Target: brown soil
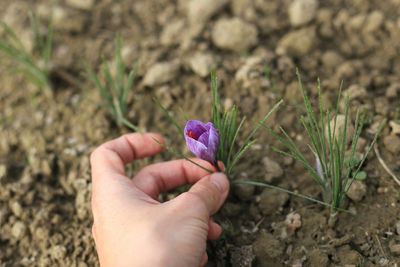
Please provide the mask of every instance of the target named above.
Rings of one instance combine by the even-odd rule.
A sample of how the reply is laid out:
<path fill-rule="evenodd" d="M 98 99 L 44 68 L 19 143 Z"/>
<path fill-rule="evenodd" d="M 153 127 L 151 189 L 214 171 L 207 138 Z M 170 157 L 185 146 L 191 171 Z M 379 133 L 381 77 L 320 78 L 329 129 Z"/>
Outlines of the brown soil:
<path fill-rule="evenodd" d="M 83 75 L 84 62 L 98 67 L 102 55 L 111 59 L 115 35 L 120 32 L 124 40 L 124 59 L 129 65 L 139 61 L 137 83 L 131 95 L 129 118 L 133 123 L 150 131 L 161 131 L 179 148 L 186 151 L 183 143 L 158 108 L 150 104 L 152 96 L 158 96 L 163 104 L 176 114 L 184 110 L 188 117 L 209 121 L 209 79 L 200 69 L 203 64 L 195 54 L 208 55 L 206 67 L 217 67 L 224 104 L 237 103 L 243 114 L 250 118 L 248 125 L 268 112 L 281 97 L 286 103 L 270 121 L 270 125 L 281 125 L 308 151 L 304 133 L 298 121 L 302 108 L 295 75 L 296 66 L 301 70 L 305 85 L 314 95 L 317 76 L 321 79 L 325 100 L 333 104 L 341 81 L 345 92 L 351 91 L 352 119 L 357 108 L 365 109 L 370 117 L 362 137 L 370 143 L 377 124 L 384 119 L 395 122 L 400 120 L 400 1 L 354 1 L 336 0 L 322 1 L 310 20 L 297 27 L 290 23 L 288 12 L 291 1 L 221 0 L 214 2 L 215 10 L 204 18 L 188 11 L 192 1 L 150 0 L 122 1 L 100 0 L 88 8 L 78 8 L 69 0 L 54 5 L 53 19 L 56 32 L 53 65 L 62 75 L 53 75 L 54 94 L 50 96 L 30 85 L 23 77 L 9 74 L 7 62 L 0 69 L 0 266 L 97 266 L 98 262 L 91 234 L 92 221 L 90 207 L 91 182 L 88 155 L 98 145 L 127 131 L 115 126 L 102 108 L 98 93 Z M 233 188 L 231 196 L 217 218 L 226 229 L 222 240 L 209 244 L 210 266 L 396 266 L 400 261 L 400 204 L 399 187 L 382 168 L 373 152 L 363 168 L 367 172 L 366 191 L 361 201 L 347 200 L 345 207 L 358 214 L 341 213 L 334 229 L 328 229 L 329 210 L 299 198 L 262 188 L 242 187 Z M 279 145 L 265 132 L 260 135 L 255 147 L 239 165 L 234 178 L 268 179 L 271 183 L 321 199 L 320 191 L 300 165 L 271 151 L 271 145 Z M 25 1 L 1 0 L 0 15 L 29 43 L 28 10 L 34 10 L 47 22 L 52 7 L 45 1 Z M 396 175 L 400 175 L 400 138 L 393 128 L 386 126 L 378 143 L 383 158 Z M 244 43 L 222 40 L 216 41 L 213 31 L 220 19 L 240 18 L 246 36 L 257 34 Z M 174 71 L 147 84 L 144 79 L 153 65 L 161 62 L 171 64 Z M 284 222 L 291 212 L 301 219 L 301 226 L 297 228 Z M 266 156 L 278 164 L 276 173 L 263 164 Z M 166 154 L 155 160 L 169 159 L 173 156 Z M 265 74 L 266 65 L 270 71 L 268 78 Z"/>

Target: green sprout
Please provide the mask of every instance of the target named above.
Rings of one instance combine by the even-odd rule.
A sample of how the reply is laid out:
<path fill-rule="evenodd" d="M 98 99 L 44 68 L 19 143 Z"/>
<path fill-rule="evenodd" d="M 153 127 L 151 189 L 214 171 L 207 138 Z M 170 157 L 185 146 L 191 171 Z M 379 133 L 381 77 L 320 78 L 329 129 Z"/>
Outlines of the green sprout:
<path fill-rule="evenodd" d="M 254 137 L 261 127 L 274 112 L 276 111 L 283 101 L 281 100 L 264 116 L 252 130 L 245 139 L 242 145 L 238 146 L 237 141 L 240 132 L 243 127 L 246 118 L 244 117 L 240 119 L 238 114 L 238 110 L 235 105 L 227 111 L 223 110 L 221 100 L 218 91 L 218 83 L 215 71 L 211 72 L 211 88 L 213 100 L 212 105 L 212 122 L 219 131 L 220 137 L 220 146 L 219 146 L 217 158 L 223 162 L 226 168 L 226 173 L 230 175 L 234 167 L 238 162 L 239 160 L 256 141 Z"/>
<path fill-rule="evenodd" d="M 115 66 L 115 76 L 113 77 L 111 69 L 108 63 L 104 59 L 101 69 L 101 76 L 96 75 L 93 69 L 87 66 L 87 73 L 89 78 L 94 84 L 102 97 L 103 103 L 109 114 L 119 127 L 125 126 L 134 131 L 139 131 L 138 127 L 134 126 L 127 118 L 128 106 L 128 95 L 133 86 L 135 75 L 135 68 L 131 69 L 128 74 L 125 73 L 126 67 L 122 59 L 122 41 L 120 37 L 116 37 L 114 54 Z"/>
<path fill-rule="evenodd" d="M 289 151 L 285 151 L 275 148 L 276 151 L 286 156 L 290 156 L 302 164 L 322 190 L 323 200 L 331 205 L 331 218 L 335 218 L 340 208 L 346 193 L 355 179 L 362 179 L 366 177 L 365 173 L 361 172 L 361 168 L 373 146 L 375 144 L 384 124 L 382 123 L 372 142 L 368 147 L 361 159 L 357 159 L 356 152 L 356 147 L 360 137 L 365 121 L 365 117 L 359 112 L 357 112 L 354 126 L 355 130 L 353 136 L 348 136 L 348 124 L 350 123 L 349 112 L 349 97 L 345 98 L 344 123 L 342 127 L 338 127 L 339 103 L 341 97 L 342 85 L 340 88 L 335 109 L 333 112 L 325 109 L 322 101 L 320 81 L 318 79 L 318 92 L 319 112 L 314 112 L 311 102 L 303 87 L 300 75 L 297 69 L 297 74 L 299 85 L 303 98 L 306 114 L 300 120 L 305 130 L 310 141 L 310 148 L 315 157 L 315 163 L 311 163 L 307 161 L 305 156 L 296 145 L 294 141 L 282 127 L 280 129 L 283 135 L 279 135 L 275 133 L 269 128 L 265 126 L 284 146 Z M 349 151 L 347 147 L 351 137 L 351 146 Z"/>
<path fill-rule="evenodd" d="M 52 53 L 53 41 L 53 29 L 51 23 L 47 28 L 46 34 L 41 34 L 41 29 L 43 26 L 39 22 L 35 15 L 32 12 L 29 17 L 34 36 L 34 42 L 33 53 L 30 53 L 16 33 L 10 26 L 3 22 L 0 22 L 0 26 L 3 32 L 3 38 L 0 39 L 0 51 L 12 61 L 14 65 L 12 69 L 14 72 L 23 74 L 27 79 L 40 88 L 51 89 L 51 83 L 49 78 L 50 68 L 50 64 L 49 64 Z"/>

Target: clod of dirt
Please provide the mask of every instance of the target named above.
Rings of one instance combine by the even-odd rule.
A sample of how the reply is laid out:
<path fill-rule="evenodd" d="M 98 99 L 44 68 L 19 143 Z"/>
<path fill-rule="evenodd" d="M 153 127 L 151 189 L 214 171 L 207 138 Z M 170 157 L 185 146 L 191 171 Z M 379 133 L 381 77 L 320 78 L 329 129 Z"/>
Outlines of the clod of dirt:
<path fill-rule="evenodd" d="M 150 68 L 143 79 L 143 83 L 146 87 L 147 86 L 151 87 L 159 85 L 172 81 L 177 75 L 180 67 L 178 62 L 174 61 L 172 62 L 167 62 L 157 63 Z"/>
<path fill-rule="evenodd" d="M 400 92 L 400 83 L 392 83 L 386 90 L 386 97 L 391 98 L 389 99 L 393 99 L 397 97 Z"/>
<path fill-rule="evenodd" d="M 400 244 L 398 244 L 393 242 L 389 244 L 389 248 L 391 253 L 396 256 L 399 256 L 400 254 Z"/>
<path fill-rule="evenodd" d="M 0 182 L 5 176 L 6 178 L 7 173 L 7 169 L 6 165 L 2 164 L 0 164 Z"/>
<path fill-rule="evenodd" d="M 232 266 L 243 267 L 251 267 L 253 262 L 255 258 L 255 256 L 253 252 L 253 249 L 251 245 L 247 245 L 249 246 L 234 247 L 230 249 L 230 255 L 231 255 L 230 259 Z"/>
<path fill-rule="evenodd" d="M 239 18 L 222 18 L 216 22 L 212 31 L 212 41 L 218 48 L 225 49 L 237 52 L 242 52 L 247 50 L 256 44 L 258 40 L 258 30 L 254 25 L 250 24 Z"/>
<path fill-rule="evenodd" d="M 360 266 L 358 265 L 362 263 L 362 256 L 356 251 L 351 249 L 350 246 L 346 245 L 339 248 L 338 247 L 337 255 L 340 260 L 341 264 L 346 265 L 351 265 Z"/>
<path fill-rule="evenodd" d="M 349 189 L 346 194 L 347 196 L 348 197 L 355 202 L 362 200 L 362 198 L 366 195 L 367 189 L 367 188 L 364 182 L 360 181 L 353 181 Z"/>
<path fill-rule="evenodd" d="M 65 258 L 66 254 L 67 251 L 65 247 L 61 245 L 56 245 L 52 247 L 50 251 L 51 257 L 56 260 L 61 260 Z"/>
<path fill-rule="evenodd" d="M 10 209 L 15 216 L 17 217 L 21 217 L 22 213 L 22 208 L 19 202 L 14 200 L 12 201 L 11 201 L 9 205 Z"/>
<path fill-rule="evenodd" d="M 163 45 L 168 46 L 178 44 L 181 40 L 183 30 L 185 26 L 184 21 L 185 20 L 179 19 L 177 20 L 169 22 L 171 23 L 166 24 L 161 34 L 160 39 L 160 43 Z"/>
<path fill-rule="evenodd" d="M 277 239 L 272 235 L 263 231 L 262 231 L 253 245 L 254 252 L 257 258 L 258 266 L 279 266 L 280 260 L 284 250 L 284 245 Z"/>
<path fill-rule="evenodd" d="M 264 189 L 264 190 L 260 196 L 259 208 L 264 215 L 271 215 L 275 213 L 288 201 L 289 197 L 287 193 L 275 190 L 268 189 Z"/>
<path fill-rule="evenodd" d="M 26 226 L 23 222 L 19 221 L 16 221 L 13 225 L 11 229 L 11 235 L 17 240 L 21 240 L 25 235 L 27 231 L 27 227 Z"/>
<path fill-rule="evenodd" d="M 94 5 L 94 0 L 66 0 L 66 4 L 70 6 L 71 7 L 84 10 L 91 10 Z"/>
<path fill-rule="evenodd" d="M 288 12 L 291 25 L 296 27 L 302 25 L 306 24 L 312 20 L 315 16 L 318 6 L 318 1 L 316 0 L 296 0 L 290 4 Z"/>
<path fill-rule="evenodd" d="M 248 58 L 247 58 L 245 62 L 242 67 L 239 68 L 235 75 L 235 79 L 238 83 L 242 85 L 243 88 L 254 88 L 256 84 L 255 84 L 259 79 L 260 78 L 267 82 L 269 82 L 268 81 L 264 79 L 264 74 L 265 66 L 264 57 L 260 56 L 253 56 Z"/>
<path fill-rule="evenodd" d="M 240 185 L 235 185 L 234 189 L 233 190 L 235 195 L 240 199 L 244 201 L 249 200 L 254 196 L 255 188 L 255 186 L 251 185 L 244 184 Z"/>
<path fill-rule="evenodd" d="M 314 249 L 308 254 L 310 265 L 310 266 L 327 267 L 329 266 L 329 259 L 327 254 L 318 249 Z"/>
<path fill-rule="evenodd" d="M 362 100 L 367 98 L 368 96 L 368 94 L 366 88 L 357 84 L 352 84 L 354 85 L 350 85 L 349 87 L 343 94 L 344 97 L 349 97 L 349 100 L 358 99 Z"/>
<path fill-rule="evenodd" d="M 395 155 L 398 155 L 400 152 L 400 137 L 396 135 L 392 134 L 384 137 L 383 141 L 386 149 Z"/>
<path fill-rule="evenodd" d="M 199 24 L 203 24 L 209 20 L 213 15 L 226 5 L 229 1 L 230 0 L 206 0 L 200 1 L 196 0 L 192 0 L 188 3 L 187 10 L 188 14 L 187 15 L 191 25 L 195 25 L 196 26 Z"/>
<path fill-rule="evenodd" d="M 301 57 L 306 55 L 310 52 L 314 45 L 316 41 L 316 33 L 314 27 L 310 27 L 290 32 L 282 37 L 279 41 L 277 46 L 276 53 L 280 55 L 287 55 L 293 57 Z"/>
<path fill-rule="evenodd" d="M 338 141 L 342 133 L 343 133 L 346 119 L 345 120 L 345 115 L 339 114 L 336 118 L 336 124 L 335 137 Z M 348 142 L 350 142 L 354 133 L 354 127 L 349 119 L 348 118 L 347 125 L 347 138 Z M 335 124 L 335 118 L 331 118 L 333 119 L 330 122 L 330 126 L 332 131 L 333 131 Z M 326 127 L 326 138 L 330 138 L 328 136 L 329 133 L 328 128 L 328 124 Z"/>
<path fill-rule="evenodd" d="M 190 57 L 189 62 L 190 67 L 194 73 L 195 73 L 201 77 L 205 77 L 209 75 L 210 71 L 216 66 L 215 61 L 212 55 L 208 53 L 199 52 Z"/>
<path fill-rule="evenodd" d="M 369 14 L 368 15 L 365 22 L 363 30 L 364 33 L 372 33 L 378 30 L 382 25 L 384 21 L 384 16 L 382 12 L 378 10 L 374 10 L 376 11 L 373 11 Z"/>
<path fill-rule="evenodd" d="M 85 16 L 82 16 L 79 12 L 56 5 L 40 4 L 37 8 L 37 12 L 40 17 L 48 19 L 51 19 L 53 28 L 57 30 L 69 32 L 81 32 L 83 28 L 86 21 Z"/>
<path fill-rule="evenodd" d="M 282 176 L 283 174 L 283 170 L 279 164 L 275 161 L 269 158 L 270 157 L 265 157 L 262 159 L 263 165 L 264 163 L 265 169 L 264 180 L 269 183 L 273 181 L 273 180 Z"/>
<path fill-rule="evenodd" d="M 344 60 L 342 56 L 338 53 L 335 51 L 332 50 L 325 52 L 322 56 L 321 60 L 324 67 L 331 69 L 333 69 L 340 65 Z"/>
<path fill-rule="evenodd" d="M 391 133 L 395 135 L 398 134 L 400 134 L 400 123 L 398 123 L 394 121 L 390 121 L 389 124 L 392 130 Z M 1 174 L 0 176 L 1 178 Z"/>

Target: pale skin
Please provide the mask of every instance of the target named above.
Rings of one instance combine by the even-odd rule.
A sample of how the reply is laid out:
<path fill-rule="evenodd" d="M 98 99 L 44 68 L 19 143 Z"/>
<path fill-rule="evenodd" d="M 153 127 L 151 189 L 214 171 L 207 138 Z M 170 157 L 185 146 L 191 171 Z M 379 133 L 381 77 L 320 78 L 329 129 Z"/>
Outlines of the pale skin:
<path fill-rule="evenodd" d="M 163 146 L 157 143 L 154 138 L 163 143 L 163 137 L 152 133 L 142 134 L 135 133 L 126 135 L 106 143 L 97 148 L 91 156 L 93 194 L 92 192 L 92 210 L 94 219 L 93 234 L 101 267 L 129 267 L 133 266 L 150 267 L 164 266 L 179 267 L 204 266 L 207 262 L 206 244 L 207 240 L 218 239 L 222 231 L 220 226 L 212 220 L 211 216 L 218 211 L 228 195 L 229 185 L 227 177 L 221 173 L 215 173 L 211 174 L 186 160 L 177 160 L 153 164 L 143 168 L 132 178 L 127 177 L 124 170 L 124 165 L 136 160 L 154 155 L 163 151 Z M 183 193 L 171 200 L 163 203 L 158 202 L 159 194 L 185 184 L 193 184 L 188 192 Z M 210 163 L 197 159 L 193 159 L 198 163 L 209 169 L 216 170 Z"/>

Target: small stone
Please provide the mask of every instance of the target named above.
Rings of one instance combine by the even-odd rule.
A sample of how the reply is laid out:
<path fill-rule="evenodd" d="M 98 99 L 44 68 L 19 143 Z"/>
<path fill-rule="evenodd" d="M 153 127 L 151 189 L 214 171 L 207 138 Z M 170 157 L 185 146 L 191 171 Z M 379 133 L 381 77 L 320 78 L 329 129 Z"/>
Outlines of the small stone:
<path fill-rule="evenodd" d="M 287 215 L 285 221 L 284 221 L 287 226 L 290 230 L 294 231 L 300 228 L 302 224 L 301 221 L 301 215 L 297 213 L 293 212 Z"/>
<path fill-rule="evenodd" d="M 230 248 L 231 262 L 232 266 L 245 267 L 250 267 L 254 265 L 252 263 L 255 258 L 254 252 L 253 251 L 253 247 L 250 245 L 246 245 L 248 246 L 234 247 Z"/>
<path fill-rule="evenodd" d="M 70 6 L 71 7 L 83 10 L 91 10 L 93 8 L 94 4 L 94 0 L 66 0 L 66 4 Z"/>
<path fill-rule="evenodd" d="M 400 235 L 400 221 L 397 221 L 395 225 L 397 235 Z"/>
<path fill-rule="evenodd" d="M 386 97 L 392 99 L 397 97 L 400 92 L 400 83 L 394 83 L 390 85 L 386 90 Z"/>
<path fill-rule="evenodd" d="M 242 84 L 243 88 L 253 88 L 253 81 L 260 77 L 264 78 L 265 63 L 264 65 L 263 63 L 264 59 L 260 56 L 254 56 L 247 58 L 244 64 L 239 68 L 235 75 L 235 79 L 238 83 Z"/>
<path fill-rule="evenodd" d="M 18 240 L 21 240 L 25 235 L 27 231 L 27 227 L 26 226 L 23 222 L 19 221 L 16 221 L 13 225 L 11 229 L 11 233 L 14 238 Z"/>
<path fill-rule="evenodd" d="M 349 100 L 358 99 L 363 100 L 367 98 L 368 96 L 368 94 L 366 88 L 361 86 L 357 84 L 354 84 L 350 86 L 349 87 L 344 93 L 344 97 L 349 97 Z"/>
<path fill-rule="evenodd" d="M 363 31 L 367 33 L 372 33 L 378 30 L 382 25 L 384 21 L 384 14 L 380 11 L 376 10 L 372 12 L 371 12 L 366 19 L 366 22 L 364 26 Z"/>
<path fill-rule="evenodd" d="M 316 33 L 314 27 L 310 27 L 301 29 L 288 33 L 281 38 L 278 43 L 276 51 L 277 55 L 287 55 L 293 57 L 301 57 L 306 55 L 310 52 L 313 47 L 316 40 Z"/>
<path fill-rule="evenodd" d="M 400 244 L 398 244 L 392 243 L 394 244 L 390 244 L 389 247 L 391 253 L 397 256 L 399 256 L 400 254 Z"/>
<path fill-rule="evenodd" d="M 179 64 L 176 62 L 165 62 L 161 63 L 157 63 L 150 68 L 143 79 L 143 85 L 151 87 L 159 85 L 172 81 L 177 76 L 179 69 Z"/>
<path fill-rule="evenodd" d="M 396 155 L 399 155 L 400 151 L 400 137 L 396 135 L 392 134 L 385 136 L 383 140 L 385 146 L 387 150 Z"/>
<path fill-rule="evenodd" d="M 14 200 L 15 201 L 11 201 L 9 205 L 12 212 L 16 217 L 20 217 L 22 214 L 22 208 L 19 202 Z"/>
<path fill-rule="evenodd" d="M 255 190 L 255 185 L 241 184 L 239 185 L 235 185 L 233 189 L 235 195 L 240 199 L 244 201 L 249 200 L 254 196 Z"/>
<path fill-rule="evenodd" d="M 229 0 L 204 0 L 200 1 L 196 0 L 192 0 L 188 2 L 187 10 L 188 14 L 188 18 L 190 22 L 191 25 L 203 24 L 206 22 L 215 14 L 229 2 Z"/>
<path fill-rule="evenodd" d="M 297 26 L 303 25 L 308 23 L 309 22 L 315 17 L 318 6 L 318 1 L 316 0 L 295 0 L 290 4 L 288 12 L 291 25 L 296 27 Z"/>
<path fill-rule="evenodd" d="M 257 28 L 253 25 L 246 22 L 239 18 L 222 18 L 216 22 L 213 28 L 212 33 L 212 41 L 218 48 L 225 49 L 237 52 L 242 52 L 247 50 L 257 43 L 258 39 L 257 37 L 258 33 Z"/>
<path fill-rule="evenodd" d="M 327 254 L 318 249 L 314 249 L 308 254 L 310 261 L 310 266 L 327 267 L 329 266 L 329 259 Z"/>
<path fill-rule="evenodd" d="M 190 69 L 191 67 L 192 71 L 201 77 L 207 77 L 215 66 L 215 62 L 213 57 L 211 54 L 207 53 L 198 52 L 191 57 L 189 61 Z"/>
<path fill-rule="evenodd" d="M 264 190 L 260 196 L 259 208 L 264 215 L 271 215 L 275 213 L 280 210 L 283 205 L 288 201 L 289 197 L 287 193 L 275 190 L 268 189 L 264 189 Z"/>
<path fill-rule="evenodd" d="M 398 123 L 394 121 L 390 121 L 389 124 L 392 130 L 391 133 L 396 135 L 399 134 L 400 134 L 400 123 Z M 0 176 L 1 178 L 1 174 Z"/>
<path fill-rule="evenodd" d="M 336 118 L 336 123 L 335 136 L 336 140 L 339 140 L 344 130 L 345 120 L 346 122 L 346 116 L 341 114 L 338 114 Z M 348 119 L 347 124 L 347 138 L 348 142 L 350 142 L 354 133 L 354 127 L 351 123 L 350 119 Z M 332 118 L 331 122 L 330 120 L 330 126 L 332 133 L 335 125 L 335 118 Z M 329 133 L 328 126 L 326 126 L 326 137 L 328 140 L 329 136 Z"/>
<path fill-rule="evenodd" d="M 328 68 L 335 68 L 341 64 L 344 60 L 342 56 L 338 53 L 335 51 L 331 51 L 333 50 L 329 51 L 328 51 L 323 54 L 321 60 L 323 65 Z"/>
<path fill-rule="evenodd" d="M 161 34 L 160 41 L 161 44 L 167 46 L 177 44 L 180 42 L 181 36 L 185 25 L 183 20 L 177 20 L 166 24 Z"/>
<path fill-rule="evenodd" d="M 50 253 L 51 257 L 56 260 L 63 260 L 65 258 L 66 254 L 67 251 L 65 247 L 61 245 L 56 245 L 51 248 Z"/>
<path fill-rule="evenodd" d="M 6 178 L 7 173 L 7 169 L 6 165 L 2 164 L 0 164 L 0 182 L 5 176 Z"/>
<path fill-rule="evenodd" d="M 362 200 L 362 198 L 366 195 L 367 189 L 366 185 L 362 181 L 358 181 L 357 180 L 353 181 L 349 189 L 346 194 L 347 196 L 348 197 L 355 202 Z"/>
<path fill-rule="evenodd" d="M 273 181 L 276 178 L 278 178 L 282 176 L 283 174 L 283 170 L 279 164 L 275 161 L 271 159 L 268 157 L 264 157 L 262 160 L 263 164 L 265 167 L 265 171 L 266 171 L 264 175 L 264 180 L 269 183 Z"/>

